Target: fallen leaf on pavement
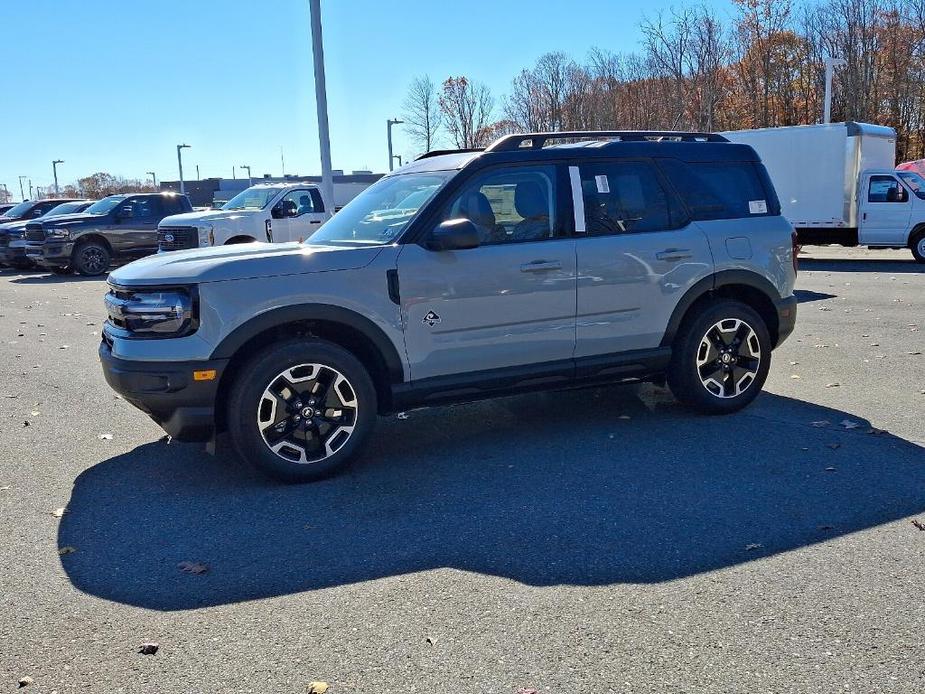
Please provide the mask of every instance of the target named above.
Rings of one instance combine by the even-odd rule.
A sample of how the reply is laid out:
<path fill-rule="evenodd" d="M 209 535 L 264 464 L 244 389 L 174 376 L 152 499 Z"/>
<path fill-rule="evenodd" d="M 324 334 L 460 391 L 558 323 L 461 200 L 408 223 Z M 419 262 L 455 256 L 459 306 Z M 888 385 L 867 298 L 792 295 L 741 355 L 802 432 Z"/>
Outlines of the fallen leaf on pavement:
<path fill-rule="evenodd" d="M 924 524 L 916 519 L 912 519 L 910 522 L 919 530 L 921 531 L 925 531 L 925 524 Z"/>
<path fill-rule="evenodd" d="M 746 545 L 744 549 L 747 551 L 751 551 L 757 549 L 762 548 L 762 545 L 759 543 L 751 543 Z"/>
<path fill-rule="evenodd" d="M 826 466 L 825 471 L 829 472 L 833 472 L 837 470 L 836 469 L 835 467 L 827 467 Z"/>
<path fill-rule="evenodd" d="M 159 648 L 159 644 L 154 642 L 146 642 L 138 645 L 138 653 L 145 655 L 152 655 L 156 654 Z"/>
<path fill-rule="evenodd" d="M 76 547 L 69 546 L 65 546 L 58 549 L 59 556 L 62 556 L 77 552 Z"/>
<path fill-rule="evenodd" d="M 801 376 L 794 374 L 789 377 L 794 380 L 798 380 L 801 379 Z"/>
<path fill-rule="evenodd" d="M 200 562 L 193 562 L 183 561 L 178 564 L 178 568 L 184 572 L 199 575 L 206 573 L 208 570 L 208 566 Z"/>
<path fill-rule="evenodd" d="M 833 530 L 835 526 L 829 525 L 821 525 L 816 529 L 821 530 Z"/>
<path fill-rule="evenodd" d="M 18 681 L 18 687 L 21 688 L 28 686 L 34 682 L 33 678 L 28 676 L 23 676 Z"/>
<path fill-rule="evenodd" d="M 834 382 L 833 383 L 829 383 L 824 386 L 827 388 L 831 388 L 840 387 L 840 383 Z"/>
<path fill-rule="evenodd" d="M 99 434 L 98 437 L 101 440 L 112 440 L 113 438 L 113 434 L 107 433 L 102 433 L 104 434 Z"/>
<path fill-rule="evenodd" d="M 54 510 L 51 514 L 53 517 L 57 518 L 61 518 L 64 514 L 69 513 L 67 509 L 63 507 Z"/>
<path fill-rule="evenodd" d="M 521 688 L 517 690 L 516 694 L 538 694 L 538 690 L 531 688 Z"/>
<path fill-rule="evenodd" d="M 308 694 L 324 694 L 329 688 L 329 683 L 322 681 L 314 681 L 308 684 Z"/>
<path fill-rule="evenodd" d="M 818 421 L 813 421 L 811 424 L 813 427 L 820 428 L 828 426 L 831 423 L 825 420 L 820 420 Z"/>
<path fill-rule="evenodd" d="M 843 428 L 848 429 L 854 429 L 859 427 L 861 425 L 856 422 L 850 420 L 844 419 L 840 424 Z"/>

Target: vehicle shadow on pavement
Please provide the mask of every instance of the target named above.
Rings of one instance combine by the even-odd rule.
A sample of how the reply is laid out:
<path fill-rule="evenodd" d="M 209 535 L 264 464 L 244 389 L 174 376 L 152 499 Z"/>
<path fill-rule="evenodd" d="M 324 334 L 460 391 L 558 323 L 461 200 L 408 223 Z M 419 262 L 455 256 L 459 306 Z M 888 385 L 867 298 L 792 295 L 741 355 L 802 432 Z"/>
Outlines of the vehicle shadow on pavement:
<path fill-rule="evenodd" d="M 651 385 L 519 396 L 480 404 L 418 411 L 381 421 L 366 455 L 345 474 L 319 483 L 291 486 L 267 481 L 226 452 L 213 459 L 194 447 L 156 441 L 100 463 L 79 476 L 59 531 L 59 545 L 77 549 L 60 561 L 76 588 L 105 599 L 158 610 L 180 610 L 276 596 L 445 567 L 506 577 L 531 585 L 594 585 L 661 582 L 739 564 L 823 541 L 925 511 L 925 449 L 891 435 L 869 430 L 869 423 L 845 413 L 765 392 L 746 412 L 724 418 L 691 415 Z M 209 572 L 191 576 L 177 567 L 181 561 L 206 563 Z"/>
<path fill-rule="evenodd" d="M 52 274 L 31 274 L 9 280 L 11 284 L 53 284 L 83 282 L 94 282 L 105 283 L 107 275 L 93 276 L 84 276 L 76 274 Z"/>
<path fill-rule="evenodd" d="M 799 267 L 801 271 L 845 272 L 861 272 L 885 274 L 925 274 L 925 265 L 917 263 L 910 254 L 907 259 L 826 259 L 805 257 L 801 255 L 799 259 Z"/>

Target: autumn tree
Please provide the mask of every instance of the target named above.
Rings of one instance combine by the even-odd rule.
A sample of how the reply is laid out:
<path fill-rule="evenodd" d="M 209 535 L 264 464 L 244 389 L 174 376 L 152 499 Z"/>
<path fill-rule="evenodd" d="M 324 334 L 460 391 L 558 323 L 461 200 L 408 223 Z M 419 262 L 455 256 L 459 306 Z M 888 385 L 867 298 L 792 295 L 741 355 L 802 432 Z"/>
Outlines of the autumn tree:
<path fill-rule="evenodd" d="M 433 149 L 439 132 L 443 115 L 441 110 L 440 95 L 436 85 L 428 75 L 415 77 L 410 86 L 403 105 L 405 122 L 407 131 L 415 145 L 423 152 L 428 152 Z"/>
<path fill-rule="evenodd" d="M 491 122 L 494 100 L 487 86 L 470 80 L 466 76 L 451 77 L 443 83 L 439 103 L 444 119 L 445 126 L 456 147 L 465 149 L 479 147 L 488 144 L 488 134 L 486 128 Z"/>

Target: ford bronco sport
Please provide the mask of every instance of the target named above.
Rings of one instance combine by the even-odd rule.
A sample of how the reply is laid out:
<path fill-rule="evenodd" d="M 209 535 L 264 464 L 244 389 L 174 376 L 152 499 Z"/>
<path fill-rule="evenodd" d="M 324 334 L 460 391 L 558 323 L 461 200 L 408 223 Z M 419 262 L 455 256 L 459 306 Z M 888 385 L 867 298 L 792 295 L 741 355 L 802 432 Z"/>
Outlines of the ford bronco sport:
<path fill-rule="evenodd" d="M 380 414 L 495 395 L 611 382 L 664 381 L 680 401 L 704 413 L 730 413 L 756 398 L 768 374 L 772 350 L 792 332 L 795 319 L 795 237 L 755 150 L 706 133 L 583 132 L 509 135 L 480 151 L 432 152 L 380 180 L 347 205 L 305 243 L 249 244 L 164 254 L 140 260 L 113 271 L 105 301 L 108 314 L 99 351 L 107 382 L 179 440 L 207 440 L 226 429 L 240 455 L 269 473 L 290 480 L 316 479 L 356 458 Z"/>

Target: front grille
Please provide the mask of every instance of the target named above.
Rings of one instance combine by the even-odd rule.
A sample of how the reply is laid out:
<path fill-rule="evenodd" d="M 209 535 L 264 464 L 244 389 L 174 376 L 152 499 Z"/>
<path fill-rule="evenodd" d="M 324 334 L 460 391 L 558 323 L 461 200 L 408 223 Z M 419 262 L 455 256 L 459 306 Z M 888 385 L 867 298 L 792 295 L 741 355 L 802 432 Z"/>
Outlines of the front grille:
<path fill-rule="evenodd" d="M 40 227 L 36 228 L 32 227 L 33 228 L 27 227 L 24 236 L 27 241 L 44 242 L 45 238 L 45 234 L 44 230 Z"/>
<path fill-rule="evenodd" d="M 158 229 L 157 237 L 159 250 L 164 251 L 172 251 L 185 249 L 198 248 L 198 230 L 194 227 L 163 227 Z"/>
<path fill-rule="evenodd" d="M 10 241 L 10 238 L 8 234 L 0 234 L 0 248 L 4 248 L 8 246 Z"/>

